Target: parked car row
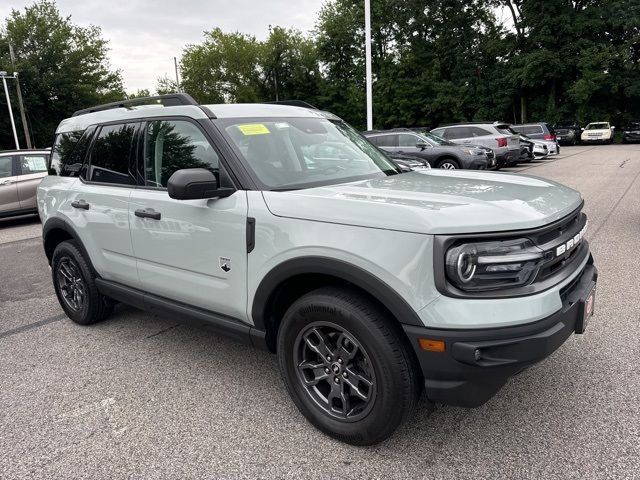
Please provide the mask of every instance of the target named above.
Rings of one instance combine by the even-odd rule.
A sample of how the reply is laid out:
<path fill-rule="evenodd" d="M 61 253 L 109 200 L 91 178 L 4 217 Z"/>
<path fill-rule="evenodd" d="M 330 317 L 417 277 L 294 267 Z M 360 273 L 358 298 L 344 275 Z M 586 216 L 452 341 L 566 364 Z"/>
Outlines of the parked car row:
<path fill-rule="evenodd" d="M 410 168 L 406 163 L 407 157 L 412 157 L 421 162 L 422 169 L 426 164 L 431 168 L 454 169 L 471 169 L 475 170 L 492 169 L 498 170 L 503 167 L 546 157 L 550 154 L 557 154 L 561 151 L 554 135 L 549 134 L 550 128 L 546 124 L 512 125 L 502 122 L 477 122 L 442 125 L 432 130 L 426 128 L 397 128 L 389 130 L 374 130 L 362 132 L 369 141 L 388 154 L 396 163 L 405 162 L 401 167 Z M 524 132 L 530 132 L 532 136 L 525 135 Z"/>

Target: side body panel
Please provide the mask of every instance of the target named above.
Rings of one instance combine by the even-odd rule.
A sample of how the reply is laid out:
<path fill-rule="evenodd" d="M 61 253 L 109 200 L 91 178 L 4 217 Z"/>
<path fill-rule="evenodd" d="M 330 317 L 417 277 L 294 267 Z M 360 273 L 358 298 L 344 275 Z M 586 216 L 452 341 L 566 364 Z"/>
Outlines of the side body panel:
<path fill-rule="evenodd" d="M 37 188 L 42 180 L 47 174 L 45 171 L 40 173 L 33 173 L 18 175 L 16 185 L 21 209 L 36 209 L 37 205 L 36 196 Z"/>
<path fill-rule="evenodd" d="M 255 248 L 248 256 L 248 306 L 247 317 L 251 318 L 251 310 L 256 292 L 263 278 L 277 266 L 288 260 L 303 257 L 329 257 L 363 269 L 398 293 L 416 312 L 440 295 L 434 287 L 432 260 L 433 241 L 431 236 L 420 234 L 297 219 L 278 217 L 269 212 L 260 191 L 248 191 L 249 216 L 255 218 Z"/>
<path fill-rule="evenodd" d="M 79 234 L 95 268 L 103 278 L 139 288 L 139 283 L 129 228 L 128 207 L 129 197 L 133 188 L 95 184 L 86 184 L 78 180 L 71 186 L 66 202 L 59 208 L 59 212 L 65 216 Z M 73 201 L 84 201 L 90 205 L 88 210 L 73 208 Z"/>
<path fill-rule="evenodd" d="M 247 320 L 246 311 L 247 254 L 246 239 L 247 217 L 247 191 L 239 190 L 227 198 L 182 201 L 171 199 L 165 190 L 136 189 L 132 194 L 128 213 L 134 251 L 136 256 L 141 288 L 147 292 L 243 320 Z M 161 219 L 141 218 L 135 215 L 136 210 L 150 208 L 161 214 Z"/>

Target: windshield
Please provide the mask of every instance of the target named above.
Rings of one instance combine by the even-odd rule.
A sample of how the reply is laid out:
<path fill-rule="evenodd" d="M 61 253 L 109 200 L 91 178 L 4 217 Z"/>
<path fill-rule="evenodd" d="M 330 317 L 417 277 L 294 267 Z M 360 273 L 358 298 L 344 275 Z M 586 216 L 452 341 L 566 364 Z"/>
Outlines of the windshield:
<path fill-rule="evenodd" d="M 435 146 L 452 145 L 457 145 L 439 136 L 429 132 L 425 132 L 420 134 L 420 136 L 424 137 L 430 143 Z"/>
<path fill-rule="evenodd" d="M 601 129 L 609 129 L 609 124 L 607 123 L 591 123 L 586 126 L 587 131 L 588 130 Z"/>
<path fill-rule="evenodd" d="M 640 123 L 638 122 L 631 122 L 627 125 L 627 129 L 632 130 L 640 130 Z"/>
<path fill-rule="evenodd" d="M 262 118 L 258 119 L 231 119 L 224 122 L 224 130 L 242 155 L 261 183 L 271 189 L 294 189 L 326 184 L 342 183 L 398 173 L 397 167 L 379 150 L 370 143 L 356 131 L 341 121 L 332 121 L 322 118 Z"/>

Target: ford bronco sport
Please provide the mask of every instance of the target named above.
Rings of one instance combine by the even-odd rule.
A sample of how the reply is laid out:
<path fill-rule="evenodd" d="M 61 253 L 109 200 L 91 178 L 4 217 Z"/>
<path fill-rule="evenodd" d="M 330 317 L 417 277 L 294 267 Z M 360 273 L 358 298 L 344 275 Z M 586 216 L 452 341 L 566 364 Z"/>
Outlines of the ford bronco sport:
<path fill-rule="evenodd" d="M 336 116 L 311 108 L 272 104 L 198 105 L 189 95 L 179 94 L 148 99 L 152 106 L 129 101 L 79 111 L 58 126 L 47 176 L 38 188 L 38 205 L 43 224 L 44 250 L 49 261 L 56 294 L 65 313 L 77 324 L 88 325 L 106 318 L 117 301 L 203 324 L 235 338 L 276 352 L 287 391 L 303 415 L 320 430 L 351 444 L 373 444 L 389 436 L 409 416 L 423 389 L 429 402 L 474 407 L 487 402 L 513 375 L 550 355 L 573 333 L 583 333 L 593 309 L 597 273 L 585 238 L 586 222 L 581 194 L 560 184 L 534 177 L 495 173 L 433 170 L 400 173 L 377 148 Z"/>

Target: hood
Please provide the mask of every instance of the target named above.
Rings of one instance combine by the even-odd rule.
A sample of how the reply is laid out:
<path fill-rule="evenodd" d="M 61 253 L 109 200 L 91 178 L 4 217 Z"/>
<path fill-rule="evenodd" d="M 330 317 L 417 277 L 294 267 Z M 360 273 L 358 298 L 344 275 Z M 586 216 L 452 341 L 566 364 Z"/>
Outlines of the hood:
<path fill-rule="evenodd" d="M 428 234 L 474 233 L 535 228 L 557 220 L 569 214 L 581 205 L 582 199 L 578 192 L 560 184 L 542 178 L 504 173 L 484 173 L 476 171 L 443 171 L 434 169 L 426 172 L 413 172 L 344 184 L 284 192 L 264 191 L 263 195 L 268 208 L 274 215 L 316 221 Z"/>

